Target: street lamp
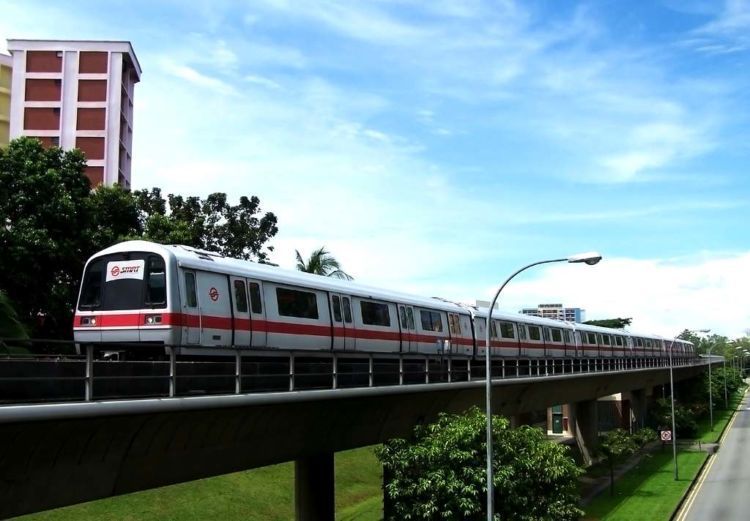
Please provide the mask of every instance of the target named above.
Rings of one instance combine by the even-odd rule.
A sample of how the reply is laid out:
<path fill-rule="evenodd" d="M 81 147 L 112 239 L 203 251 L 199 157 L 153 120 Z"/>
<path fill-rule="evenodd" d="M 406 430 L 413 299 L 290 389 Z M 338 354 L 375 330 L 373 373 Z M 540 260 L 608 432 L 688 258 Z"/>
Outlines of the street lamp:
<path fill-rule="evenodd" d="M 712 388 L 712 369 L 711 350 L 715 347 L 716 343 L 709 343 L 707 350 L 709 366 L 709 377 L 708 381 L 709 399 L 710 423 L 712 432 L 714 427 L 713 416 L 713 411 Z M 710 329 L 704 329 L 700 330 L 697 330 L 697 332 L 707 334 L 710 332 Z"/>
<path fill-rule="evenodd" d="M 676 439 L 675 416 L 674 391 L 673 374 L 672 351 L 677 340 L 676 336 L 672 341 L 669 350 L 670 387 L 671 410 L 672 430 L 672 442 L 674 466 L 674 478 L 676 482 L 678 479 L 678 466 L 676 454 Z"/>
<path fill-rule="evenodd" d="M 496 292 L 489 307 L 486 325 L 485 359 L 486 365 L 486 449 L 487 461 L 486 465 L 487 487 L 487 521 L 492 521 L 494 512 L 494 499 L 492 461 L 492 419 L 491 396 L 491 374 L 490 337 L 492 313 L 499 296 L 501 292 L 514 277 L 527 269 L 537 265 L 560 262 L 577 263 L 584 263 L 588 265 L 595 265 L 603 258 L 598 252 L 588 252 L 564 258 L 540 261 L 529 264 L 516 271 L 509 277 L 505 281 Z"/>

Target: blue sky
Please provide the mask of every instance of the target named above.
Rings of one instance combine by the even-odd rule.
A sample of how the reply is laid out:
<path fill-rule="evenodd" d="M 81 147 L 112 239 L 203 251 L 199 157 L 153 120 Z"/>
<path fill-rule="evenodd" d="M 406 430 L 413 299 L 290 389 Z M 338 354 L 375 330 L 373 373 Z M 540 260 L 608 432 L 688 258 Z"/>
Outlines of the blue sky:
<path fill-rule="evenodd" d="M 511 310 L 541 302 L 559 302 L 587 309 L 588 317 L 633 316 L 635 328 L 669 335 L 686 327 L 706 328 L 735 337 L 750 327 L 750 307 L 741 304 L 750 296 L 750 235 L 748 231 L 750 128 L 750 4 L 746 1 L 533 2 L 493 1 L 315 1 L 107 2 L 0 1 L 0 51 L 7 38 L 130 39 L 144 71 L 135 96 L 134 186 L 198 195 L 222 190 L 234 198 L 253 193 L 280 218 L 273 261 L 291 268 L 296 247 L 304 253 L 325 244 L 357 280 L 376 285 L 471 302 L 489 296 L 508 274 L 527 262 L 591 250 L 602 251 L 606 260 L 594 268 L 562 265 L 530 272 L 507 289 L 501 307 Z"/>

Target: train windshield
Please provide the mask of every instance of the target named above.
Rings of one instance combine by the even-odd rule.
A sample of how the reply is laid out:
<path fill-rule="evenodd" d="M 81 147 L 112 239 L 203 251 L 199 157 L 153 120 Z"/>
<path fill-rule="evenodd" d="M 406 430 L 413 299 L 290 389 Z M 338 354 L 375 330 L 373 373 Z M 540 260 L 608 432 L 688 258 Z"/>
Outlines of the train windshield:
<path fill-rule="evenodd" d="M 90 262 L 84 274 L 78 308 L 80 310 L 130 310 L 146 308 L 165 308 L 167 304 L 166 277 L 165 262 L 161 256 L 143 252 L 128 252 L 99 257 Z"/>

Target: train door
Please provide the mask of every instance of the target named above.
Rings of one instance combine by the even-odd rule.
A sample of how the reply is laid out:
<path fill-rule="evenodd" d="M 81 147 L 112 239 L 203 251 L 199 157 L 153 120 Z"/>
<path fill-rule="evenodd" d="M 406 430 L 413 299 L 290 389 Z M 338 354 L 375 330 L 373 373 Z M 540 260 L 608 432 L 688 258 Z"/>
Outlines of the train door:
<path fill-rule="evenodd" d="M 233 345 L 237 347 L 250 347 L 251 343 L 251 323 L 247 292 L 247 286 L 244 278 L 231 276 L 230 281 L 232 292 L 233 316 Z"/>
<path fill-rule="evenodd" d="M 200 311 L 196 286 L 196 276 L 195 272 L 186 270 L 182 279 L 183 308 L 182 311 L 182 343 L 188 345 L 201 344 L 201 334 Z"/>
<path fill-rule="evenodd" d="M 416 331 L 414 317 L 414 312 L 412 306 L 399 305 L 399 317 L 401 328 L 401 352 L 417 352 L 418 348 L 416 340 Z"/>
<path fill-rule="evenodd" d="M 349 298 L 338 294 L 331 294 L 330 299 L 332 315 L 333 331 L 333 349 L 351 351 L 355 349 L 356 342 L 353 325 Z"/>
<path fill-rule="evenodd" d="M 260 348 L 266 347 L 267 343 L 267 328 L 266 311 L 263 304 L 263 289 L 262 282 L 257 280 L 248 279 L 247 281 L 250 306 L 250 310 L 251 347 Z"/>
<path fill-rule="evenodd" d="M 231 346 L 232 328 L 231 300 L 229 290 L 228 278 L 226 275 L 202 271 L 197 271 L 196 276 L 196 285 L 199 303 L 199 308 L 201 332 L 201 345 L 208 346 Z"/>

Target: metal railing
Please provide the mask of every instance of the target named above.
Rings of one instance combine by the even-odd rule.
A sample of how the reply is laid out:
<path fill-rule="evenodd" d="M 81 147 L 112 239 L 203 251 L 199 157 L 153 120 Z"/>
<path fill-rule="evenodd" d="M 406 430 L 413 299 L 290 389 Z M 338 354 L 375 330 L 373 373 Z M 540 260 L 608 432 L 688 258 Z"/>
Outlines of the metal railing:
<path fill-rule="evenodd" d="M 231 355 L 203 357 L 178 354 L 176 348 L 163 348 L 164 355 L 160 360 L 136 361 L 107 359 L 102 348 L 90 344 L 78 347 L 72 342 L 34 340 L 16 341 L 0 340 L 0 404 L 188 396 L 207 394 L 231 394 L 304 391 L 309 390 L 462 382 L 485 379 L 484 358 L 456 354 L 372 353 L 292 350 L 257 350 L 239 349 L 223 352 Z M 660 357 L 615 358 L 581 357 L 530 358 L 510 357 L 493 359 L 491 371 L 493 379 L 503 379 L 623 371 L 668 367 L 668 359 Z M 674 358 L 675 366 L 707 364 L 706 358 Z M 129 345 L 119 346 L 125 352 Z"/>

